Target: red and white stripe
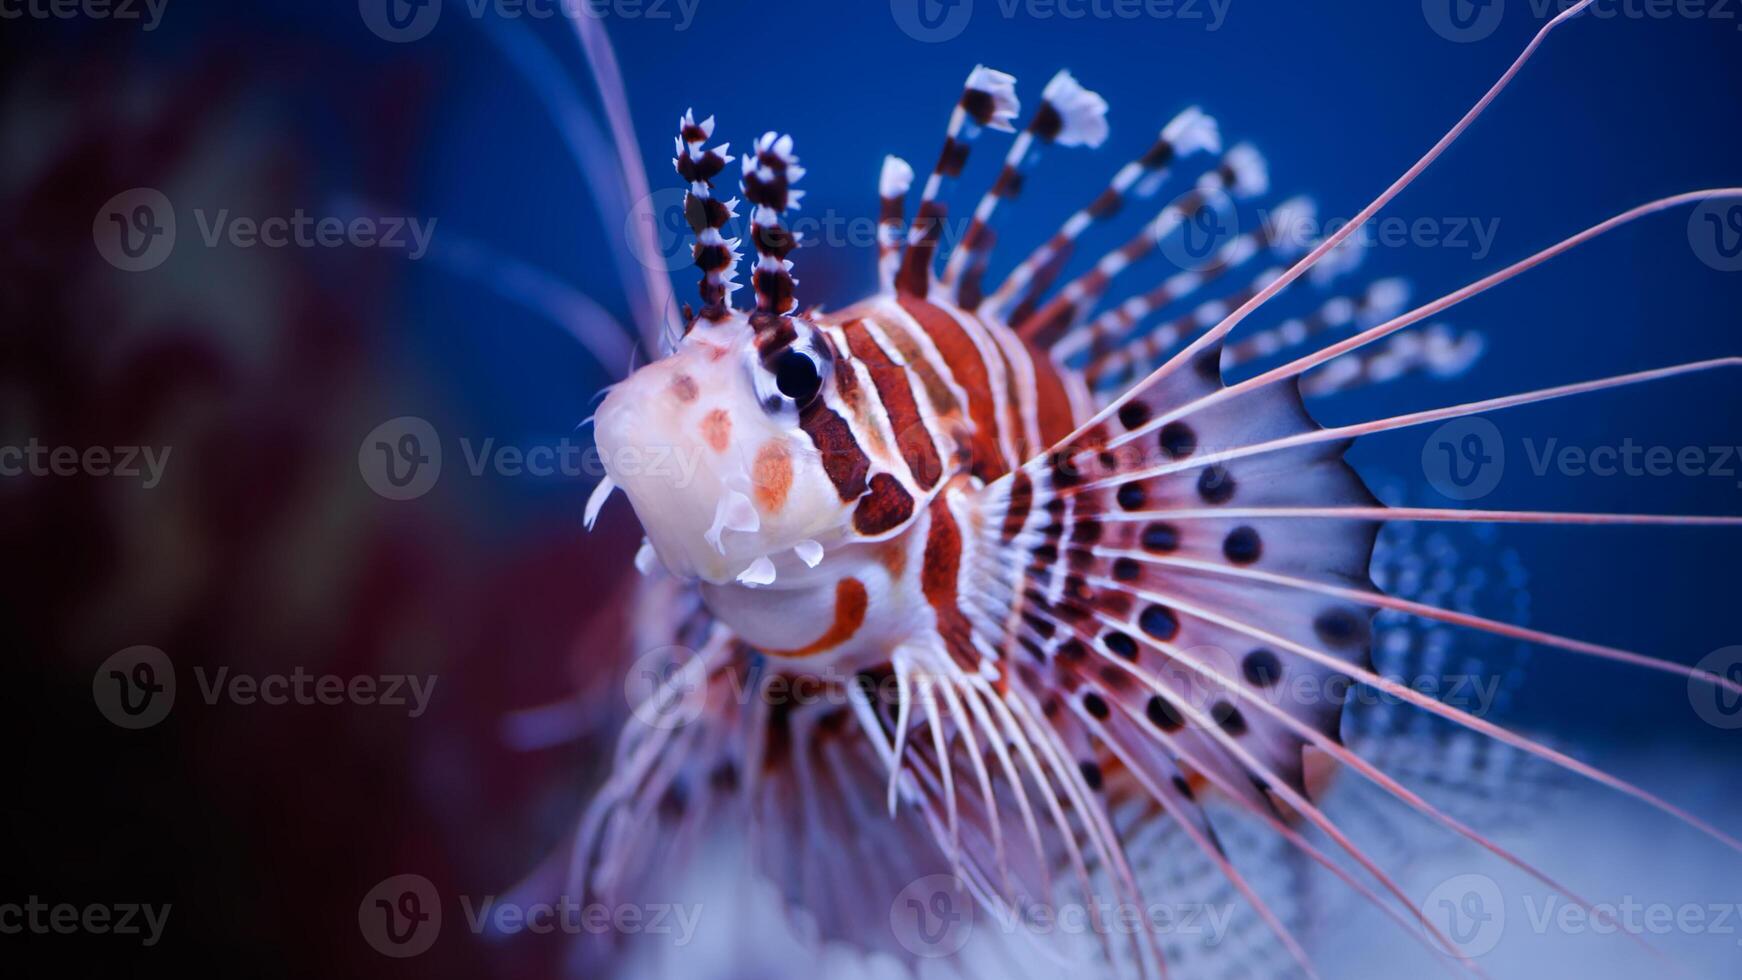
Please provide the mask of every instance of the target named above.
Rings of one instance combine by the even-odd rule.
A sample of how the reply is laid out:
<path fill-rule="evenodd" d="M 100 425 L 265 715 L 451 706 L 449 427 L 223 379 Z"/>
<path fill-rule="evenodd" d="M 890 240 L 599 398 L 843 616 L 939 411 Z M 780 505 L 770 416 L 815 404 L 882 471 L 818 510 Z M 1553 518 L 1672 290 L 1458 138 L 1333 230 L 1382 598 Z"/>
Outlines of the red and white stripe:
<path fill-rule="evenodd" d="M 1019 296 L 1041 292 L 1051 283 L 1047 270 L 1061 264 L 1078 238 L 1093 224 L 1110 219 L 1121 210 L 1128 196 L 1149 197 L 1162 184 L 1177 161 L 1201 152 L 1220 152 L 1221 146 L 1220 132 L 1214 120 L 1194 106 L 1181 112 L 1162 131 L 1157 141 L 1141 156 L 1124 165 L 1095 199 L 1073 214 L 1055 234 L 1019 263 L 987 300 L 985 307 L 991 316 L 1001 316 L 1015 305 Z"/>

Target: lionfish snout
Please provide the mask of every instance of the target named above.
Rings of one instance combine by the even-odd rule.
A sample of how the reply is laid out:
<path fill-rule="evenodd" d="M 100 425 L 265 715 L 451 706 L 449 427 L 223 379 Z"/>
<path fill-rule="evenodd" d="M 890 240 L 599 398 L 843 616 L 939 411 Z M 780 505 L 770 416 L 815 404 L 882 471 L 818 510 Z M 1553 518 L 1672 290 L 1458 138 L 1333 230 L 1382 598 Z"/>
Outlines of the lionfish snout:
<path fill-rule="evenodd" d="M 749 329 L 724 323 L 707 325 L 687 339 L 672 356 L 644 367 L 611 391 L 596 415 L 598 445 L 610 482 L 626 492 L 661 563 L 674 575 L 715 583 L 772 584 L 776 573 L 806 570 L 821 558 L 822 546 L 842 520 L 841 505 L 810 444 L 792 422 L 792 406 L 771 401 L 768 391 L 774 382 L 757 356 Z"/>

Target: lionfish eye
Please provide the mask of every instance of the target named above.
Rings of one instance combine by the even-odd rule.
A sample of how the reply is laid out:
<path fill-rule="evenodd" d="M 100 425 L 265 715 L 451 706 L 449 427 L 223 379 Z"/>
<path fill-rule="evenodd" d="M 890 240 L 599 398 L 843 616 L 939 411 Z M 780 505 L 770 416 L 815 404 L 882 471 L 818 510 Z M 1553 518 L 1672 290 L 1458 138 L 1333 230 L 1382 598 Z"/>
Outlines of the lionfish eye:
<path fill-rule="evenodd" d="M 778 391 L 801 409 L 809 405 L 819 394 L 822 384 L 821 366 L 811 353 L 790 348 L 776 358 L 772 368 Z"/>

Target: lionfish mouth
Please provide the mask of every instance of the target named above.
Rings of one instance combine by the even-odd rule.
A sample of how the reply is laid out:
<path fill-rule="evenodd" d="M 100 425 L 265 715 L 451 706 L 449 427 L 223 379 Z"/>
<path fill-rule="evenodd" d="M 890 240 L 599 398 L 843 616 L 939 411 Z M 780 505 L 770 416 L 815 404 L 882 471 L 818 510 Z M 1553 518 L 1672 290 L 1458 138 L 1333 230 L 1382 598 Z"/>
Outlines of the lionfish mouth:
<path fill-rule="evenodd" d="M 729 581 L 760 556 L 743 535 L 724 536 L 725 529 L 754 532 L 759 524 L 747 498 L 730 490 L 717 466 L 694 463 L 682 465 L 681 454 L 693 451 L 693 444 L 680 438 L 670 420 L 651 407 L 648 379 L 638 373 L 610 394 L 596 414 L 596 439 L 607 474 L 589 502 L 587 520 L 590 527 L 609 493 L 621 488 L 637 515 L 657 560 L 675 577 L 716 582 Z M 660 457 L 674 462 L 671 466 L 654 465 Z"/>
<path fill-rule="evenodd" d="M 773 571 L 789 557 L 805 566 L 815 566 L 823 548 L 813 537 L 823 532 L 792 526 L 802 507 L 792 496 L 791 460 L 784 435 L 767 423 L 747 392 L 733 360 L 680 354 L 645 367 L 611 390 L 595 415 L 596 441 L 607 474 L 587 504 L 587 524 L 592 525 L 609 494 L 620 488 L 626 494 L 648 538 L 637 563 L 646 571 L 656 562 L 675 577 L 721 585 L 735 582 L 760 586 L 774 583 Z M 781 503 L 786 513 L 771 514 L 774 503 Z M 770 457 L 787 466 L 778 473 Z M 775 483 L 783 499 L 775 500 Z"/>

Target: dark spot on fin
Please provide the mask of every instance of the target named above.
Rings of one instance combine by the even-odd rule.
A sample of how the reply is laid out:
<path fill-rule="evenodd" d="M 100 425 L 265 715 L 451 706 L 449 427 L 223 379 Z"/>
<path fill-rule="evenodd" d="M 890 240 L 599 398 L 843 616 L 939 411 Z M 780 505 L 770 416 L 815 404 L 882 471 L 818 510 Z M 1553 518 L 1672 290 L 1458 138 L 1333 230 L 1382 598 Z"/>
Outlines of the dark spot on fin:
<path fill-rule="evenodd" d="M 1180 542 L 1178 531 L 1171 525 L 1162 523 L 1154 523 L 1145 527 L 1141 541 L 1144 550 L 1157 553 L 1169 553 L 1178 549 Z"/>
<path fill-rule="evenodd" d="M 1103 788 L 1104 778 L 1101 769 L 1095 762 L 1089 761 L 1080 762 L 1079 768 L 1085 783 L 1092 791 L 1098 792 Z"/>
<path fill-rule="evenodd" d="M 1184 422 L 1176 421 L 1166 424 L 1161 430 L 1158 438 L 1160 449 L 1171 458 L 1175 460 L 1184 459 L 1195 452 L 1198 446 L 1197 436 L 1192 428 Z"/>
<path fill-rule="evenodd" d="M 1248 683 L 1261 688 L 1270 688 L 1280 681 L 1282 674 L 1281 664 L 1277 655 L 1270 650 L 1260 648 L 1248 653 L 1242 661 L 1242 673 Z"/>
<path fill-rule="evenodd" d="M 1176 732 L 1184 726 L 1184 719 L 1174 706 L 1158 695 L 1150 697 L 1146 707 L 1146 715 L 1151 723 L 1165 732 Z"/>
<path fill-rule="evenodd" d="M 1219 464 L 1213 464 L 1202 471 L 1197 486 L 1200 497 L 1207 503 L 1215 505 L 1224 504 L 1233 498 L 1237 485 L 1234 478 L 1227 469 Z"/>
<path fill-rule="evenodd" d="M 1315 632 L 1324 643 L 1335 648 L 1346 648 L 1364 645 L 1368 640 L 1369 627 L 1366 621 L 1351 610 L 1338 608 L 1325 611 L 1315 619 L 1313 625 Z"/>
<path fill-rule="evenodd" d="M 1114 631 L 1103 635 L 1103 642 L 1108 649 L 1119 657 L 1128 660 L 1136 660 L 1138 655 L 1137 645 L 1132 637 L 1124 633 Z"/>
<path fill-rule="evenodd" d="M 1230 532 L 1224 540 L 1223 553 L 1230 562 L 1239 565 L 1249 565 L 1258 561 L 1262 554 L 1262 542 L 1256 530 L 1248 526 L 1241 526 Z"/>

